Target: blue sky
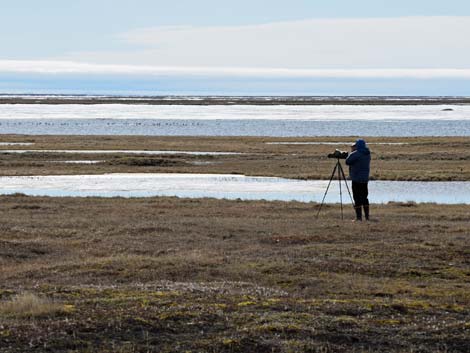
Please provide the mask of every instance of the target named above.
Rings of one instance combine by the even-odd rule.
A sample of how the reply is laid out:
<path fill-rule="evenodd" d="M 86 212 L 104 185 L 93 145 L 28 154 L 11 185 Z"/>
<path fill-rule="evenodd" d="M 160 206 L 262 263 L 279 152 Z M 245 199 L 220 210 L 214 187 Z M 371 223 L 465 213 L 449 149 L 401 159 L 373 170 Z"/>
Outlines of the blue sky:
<path fill-rule="evenodd" d="M 176 0 L 172 1 L 146 0 L 81 0 L 71 1 L 49 0 L 16 0 L 2 3 L 0 14 L 0 38 L 2 46 L 1 57 L 5 59 L 17 59 L 42 58 L 74 50 L 96 50 L 104 47 L 116 48 L 115 35 L 132 29 L 149 27 L 173 25 L 193 25 L 197 26 L 216 25 L 244 25 L 318 18 L 359 18 L 413 16 L 470 16 L 470 2 L 463 0 L 437 1 L 409 0 L 360 0 L 356 1 L 346 0 L 289 0 L 239 0 L 235 1 L 211 0 Z"/>
<path fill-rule="evenodd" d="M 439 1 L 381 1 L 333 1 L 272 1 L 256 0 L 222 1 L 78 0 L 71 2 L 52 0 L 17 0 L 2 4 L 0 21 L 0 92 L 47 92 L 176 94 L 180 93 L 209 94 L 363 94 L 470 95 L 470 46 L 467 42 L 470 34 L 470 2 L 461 0 Z M 307 70 L 356 70 L 356 78 L 336 72 L 326 78 Z M 389 75 L 395 69 L 428 70 L 422 75 Z M 429 70 L 458 69 L 463 73 L 443 78 L 441 71 L 432 74 Z M 374 77 L 364 73 L 367 69 L 383 70 Z M 83 64 L 95 65 L 93 70 L 83 69 Z M 207 68 L 218 70 L 216 74 L 207 75 Z M 290 70 L 279 78 L 278 69 Z M 223 70 L 238 69 L 237 76 Z M 134 67 L 147 68 L 136 74 Z M 175 73 L 174 68 L 183 69 L 184 73 Z"/>

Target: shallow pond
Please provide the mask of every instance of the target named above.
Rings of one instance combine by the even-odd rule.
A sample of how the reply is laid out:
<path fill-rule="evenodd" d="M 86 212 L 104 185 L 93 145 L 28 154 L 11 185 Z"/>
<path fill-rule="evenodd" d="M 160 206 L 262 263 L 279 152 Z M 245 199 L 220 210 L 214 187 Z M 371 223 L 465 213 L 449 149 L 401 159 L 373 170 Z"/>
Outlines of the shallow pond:
<path fill-rule="evenodd" d="M 470 105 L 418 105 L 406 106 L 392 105 L 388 106 L 378 105 L 275 105 L 271 106 L 249 105 L 161 105 L 109 104 L 94 105 L 82 104 L 61 105 L 41 104 L 1 104 L 0 109 L 0 130 L 5 134 L 54 135 L 133 135 L 172 136 L 337 136 L 470 136 Z"/>
<path fill-rule="evenodd" d="M 146 197 L 157 196 L 172 196 L 196 198 L 204 197 L 251 200 L 279 200 L 283 201 L 320 202 L 327 186 L 328 182 L 323 180 L 303 181 L 279 178 L 251 177 L 239 175 L 191 174 L 133 174 L 76 175 L 64 176 L 0 177 L 0 194 L 23 193 L 29 195 L 54 196 Z M 391 181 L 372 181 L 370 185 L 370 203 L 405 202 L 430 202 L 446 204 L 470 204 L 470 182 L 413 182 Z M 326 200 L 330 203 L 338 203 L 340 196 L 337 181 L 332 184 Z M 343 183 L 343 201 L 349 201 L 349 197 Z"/>
<path fill-rule="evenodd" d="M 194 151 L 171 151 L 165 150 L 161 151 L 143 150 L 44 150 L 30 150 L 24 149 L 22 150 L 0 150 L 0 154 L 13 154 L 36 153 L 56 153 L 79 154 L 125 154 L 148 155 L 180 155 L 213 156 L 236 155 L 240 155 L 244 153 L 232 152 L 216 152 Z"/>
<path fill-rule="evenodd" d="M 33 143 L 17 142 L 0 142 L 0 146 L 30 146 L 35 144 Z"/>

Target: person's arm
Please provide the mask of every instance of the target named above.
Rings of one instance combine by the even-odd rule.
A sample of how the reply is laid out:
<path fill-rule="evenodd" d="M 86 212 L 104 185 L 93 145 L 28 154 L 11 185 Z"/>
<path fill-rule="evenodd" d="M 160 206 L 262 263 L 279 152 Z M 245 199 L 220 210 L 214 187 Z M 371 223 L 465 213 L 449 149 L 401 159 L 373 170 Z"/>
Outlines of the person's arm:
<path fill-rule="evenodd" d="M 351 165 L 355 163 L 358 159 L 359 158 L 359 154 L 355 151 L 350 154 L 349 155 L 346 159 L 345 161 L 346 165 Z"/>

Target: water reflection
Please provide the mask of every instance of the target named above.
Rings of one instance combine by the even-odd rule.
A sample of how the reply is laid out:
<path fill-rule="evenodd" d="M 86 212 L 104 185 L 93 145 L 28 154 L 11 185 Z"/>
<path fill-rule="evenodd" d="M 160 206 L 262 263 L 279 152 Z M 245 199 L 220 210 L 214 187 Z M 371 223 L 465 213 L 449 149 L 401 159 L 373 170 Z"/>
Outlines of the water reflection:
<path fill-rule="evenodd" d="M 146 197 L 157 196 L 173 196 L 195 198 L 207 197 L 225 199 L 298 201 L 305 202 L 320 202 L 326 188 L 328 181 L 319 180 L 309 181 L 303 181 L 279 178 L 251 177 L 238 175 L 191 174 L 106 174 L 100 175 L 41 176 L 25 177 L 0 177 L 0 194 L 23 193 L 29 195 L 54 196 Z M 370 183 L 370 199 L 371 203 L 404 202 L 410 201 L 419 203 L 428 202 L 447 204 L 470 204 L 470 182 L 412 182 L 390 181 L 375 181 Z M 335 203 L 339 202 L 339 193 L 337 181 L 330 188 L 326 202 Z M 343 201 L 350 201 L 343 187 Z"/>

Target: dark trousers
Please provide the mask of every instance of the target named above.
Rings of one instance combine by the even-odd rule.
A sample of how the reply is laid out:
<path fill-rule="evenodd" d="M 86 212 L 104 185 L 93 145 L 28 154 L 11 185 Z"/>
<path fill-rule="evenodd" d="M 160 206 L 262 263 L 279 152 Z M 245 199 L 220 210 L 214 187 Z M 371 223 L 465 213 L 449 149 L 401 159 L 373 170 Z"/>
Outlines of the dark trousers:
<path fill-rule="evenodd" d="M 368 188 L 368 183 L 361 183 L 352 181 L 352 185 L 353 199 L 354 199 L 356 214 L 356 218 L 361 221 L 362 217 L 362 207 L 364 210 L 365 217 L 368 221 L 369 217 L 369 211 Z"/>

